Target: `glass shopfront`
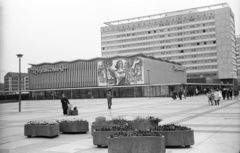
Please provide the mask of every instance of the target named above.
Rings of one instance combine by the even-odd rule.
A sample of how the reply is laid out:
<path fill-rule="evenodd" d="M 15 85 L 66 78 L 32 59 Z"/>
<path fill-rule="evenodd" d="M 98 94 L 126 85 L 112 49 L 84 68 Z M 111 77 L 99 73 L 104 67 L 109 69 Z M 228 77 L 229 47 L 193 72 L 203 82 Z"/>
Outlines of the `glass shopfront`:
<path fill-rule="evenodd" d="M 141 86 L 137 86 L 129 87 L 131 86 L 121 87 L 115 87 L 117 86 L 106 88 L 95 88 L 79 89 L 59 90 L 37 91 L 31 91 L 30 98 L 31 99 L 35 100 L 52 99 L 61 99 L 62 94 L 64 93 L 67 98 L 72 99 L 81 99 L 102 98 L 106 98 L 106 94 L 109 89 L 112 92 L 113 98 L 127 98 L 133 97 L 131 98 L 138 97 L 166 97 L 171 96 L 171 95 L 174 90 L 178 92 L 181 90 L 185 90 L 187 95 L 188 96 L 192 95 L 190 93 L 191 90 L 196 91 L 194 90 L 198 89 L 198 94 L 204 94 L 204 89 L 209 88 L 209 89 L 214 88 L 220 88 L 228 85 L 211 85 L 189 84 L 177 84 L 175 85 L 161 85 Z M 230 87 L 231 87 L 231 85 L 227 86 Z"/>
<path fill-rule="evenodd" d="M 147 97 L 149 96 L 154 97 L 167 96 L 169 95 L 168 86 L 139 86 L 135 87 L 117 87 L 111 88 L 113 87 L 105 88 L 97 88 L 79 89 L 59 90 L 38 91 L 31 91 L 30 98 L 35 100 L 46 99 L 46 100 L 53 99 L 61 99 L 63 92 L 67 98 L 72 99 L 82 99 L 101 98 L 106 98 L 106 94 L 109 89 L 112 92 L 113 98 L 140 97 Z"/>

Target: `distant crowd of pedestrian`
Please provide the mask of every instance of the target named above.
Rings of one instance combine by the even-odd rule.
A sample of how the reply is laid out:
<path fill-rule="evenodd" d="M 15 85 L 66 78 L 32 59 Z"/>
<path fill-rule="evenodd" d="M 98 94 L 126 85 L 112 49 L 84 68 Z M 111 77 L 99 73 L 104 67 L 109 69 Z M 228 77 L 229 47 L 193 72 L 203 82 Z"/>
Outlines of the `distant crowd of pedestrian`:
<path fill-rule="evenodd" d="M 181 89 L 177 92 L 176 90 L 172 91 L 172 97 L 175 101 L 178 97 L 181 101 L 184 97 L 185 100 L 187 96 L 191 96 L 189 97 L 203 93 L 197 89 L 199 88 L 191 88 L 188 92 L 184 89 Z"/>
<path fill-rule="evenodd" d="M 238 89 L 226 88 L 217 88 L 211 89 L 207 88 L 201 91 L 198 90 L 198 88 L 191 88 L 187 93 L 185 89 L 177 91 L 175 89 L 172 93 L 172 99 L 175 100 L 178 98 L 181 100 L 184 98 L 185 100 L 187 95 L 191 97 L 191 96 L 201 94 L 206 94 L 208 98 L 208 101 L 209 105 L 219 105 L 220 100 L 233 100 L 233 97 L 238 100 L 239 98 L 239 91 Z"/>
<path fill-rule="evenodd" d="M 176 92 L 175 89 L 172 93 L 172 97 L 175 101 L 178 97 L 181 101 L 183 97 L 184 98 L 186 99 L 186 91 L 185 90 L 181 90 L 178 92 Z"/>

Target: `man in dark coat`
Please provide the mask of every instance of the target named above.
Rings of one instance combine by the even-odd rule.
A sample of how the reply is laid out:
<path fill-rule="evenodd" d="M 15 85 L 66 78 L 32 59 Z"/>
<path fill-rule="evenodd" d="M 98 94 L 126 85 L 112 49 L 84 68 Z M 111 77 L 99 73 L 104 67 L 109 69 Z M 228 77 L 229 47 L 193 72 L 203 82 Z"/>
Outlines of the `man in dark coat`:
<path fill-rule="evenodd" d="M 112 96 L 111 91 L 108 91 L 107 95 L 108 109 L 111 109 L 112 103 Z"/>
<path fill-rule="evenodd" d="M 69 105 L 70 104 L 68 100 L 65 96 L 66 95 L 62 94 L 61 102 L 62 104 L 63 114 L 66 115 L 67 115 L 68 104 Z"/>
<path fill-rule="evenodd" d="M 229 97 L 232 101 L 233 92 L 232 88 L 230 88 L 229 91 Z"/>
<path fill-rule="evenodd" d="M 177 92 L 174 90 L 172 94 L 172 97 L 174 101 L 177 97 Z"/>
<path fill-rule="evenodd" d="M 225 100 L 226 96 L 226 89 L 224 88 L 223 87 L 222 92 L 223 100 Z"/>
<path fill-rule="evenodd" d="M 227 100 L 229 100 L 230 94 L 229 89 L 227 87 L 226 92 Z"/>
<path fill-rule="evenodd" d="M 182 99 L 182 95 L 183 93 L 181 89 L 178 93 L 178 97 L 179 97 L 181 101 Z"/>

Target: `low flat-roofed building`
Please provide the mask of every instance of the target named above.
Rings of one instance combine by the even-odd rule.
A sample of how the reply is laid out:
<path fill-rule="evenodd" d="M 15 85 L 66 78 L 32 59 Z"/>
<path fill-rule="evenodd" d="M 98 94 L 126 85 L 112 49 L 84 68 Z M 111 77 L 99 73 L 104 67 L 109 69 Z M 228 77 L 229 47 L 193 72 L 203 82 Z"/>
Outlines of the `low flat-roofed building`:
<path fill-rule="evenodd" d="M 63 61 L 52 63 L 30 64 L 31 66 L 28 71 L 29 75 L 29 87 L 32 92 L 32 98 L 41 95 L 50 98 L 54 96 L 60 97 L 62 92 L 60 91 L 66 91 L 70 98 L 81 98 L 89 96 L 94 97 L 104 97 L 104 91 L 110 88 L 115 96 L 116 97 L 126 97 L 131 96 L 136 97 L 149 96 L 149 92 L 153 96 L 160 96 L 169 95 L 169 90 L 168 85 L 175 84 L 181 84 L 186 83 L 186 75 L 185 68 L 181 64 L 142 54 L 135 54 L 137 55 L 125 56 L 118 56 L 107 58 L 97 58 L 86 60 Z"/>

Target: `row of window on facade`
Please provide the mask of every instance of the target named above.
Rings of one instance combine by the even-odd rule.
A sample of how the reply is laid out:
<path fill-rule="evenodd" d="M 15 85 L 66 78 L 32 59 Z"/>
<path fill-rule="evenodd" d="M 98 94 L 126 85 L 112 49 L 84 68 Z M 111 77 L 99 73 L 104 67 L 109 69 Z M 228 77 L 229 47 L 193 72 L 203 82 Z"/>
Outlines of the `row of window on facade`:
<path fill-rule="evenodd" d="M 159 56 L 164 59 L 170 59 L 170 60 L 175 58 L 176 59 L 182 59 L 186 56 L 182 57 L 184 56 L 174 55 L 175 54 L 179 54 L 177 53 L 186 51 L 186 53 L 197 52 L 201 52 L 205 51 L 207 52 L 212 50 L 216 50 L 216 47 L 208 47 L 204 48 L 198 48 L 183 50 L 170 51 L 164 52 L 166 51 L 162 52 L 146 53 L 146 55 L 150 56 L 154 56 L 158 57 L 156 56 L 160 57 Z M 172 56 L 170 57 L 162 57 L 162 56 L 167 54 L 173 54 L 169 56 Z M 193 58 L 192 56 L 189 58 Z"/>
<path fill-rule="evenodd" d="M 112 47 L 103 47 L 102 50 L 112 49 L 121 48 L 131 47 L 138 46 L 148 45 L 157 44 L 165 44 L 170 43 L 181 42 L 188 41 L 188 42 L 193 40 L 208 39 L 214 38 L 217 36 L 214 34 L 208 34 L 202 35 L 202 34 L 198 36 L 188 36 L 179 38 L 169 39 L 168 39 L 155 40 L 155 39 L 160 36 L 141 37 L 141 38 L 128 39 L 125 41 L 133 42 L 133 41 L 150 40 L 152 39 L 154 41 L 142 43 L 137 43 L 126 45 L 120 45 Z"/>
<path fill-rule="evenodd" d="M 176 50 L 162 51 L 161 51 L 155 54 L 156 55 L 161 55 L 172 54 L 187 53 L 198 52 L 202 52 L 216 50 L 216 46 L 212 47 L 204 47 L 189 49 Z"/>
<path fill-rule="evenodd" d="M 205 13 L 203 17 L 198 16 L 194 18 L 192 16 L 189 18 L 185 17 L 184 19 L 178 19 L 178 21 L 172 20 L 167 21 L 169 20 L 164 21 L 162 20 L 150 22 L 141 24 L 139 23 L 133 24 L 133 27 L 127 26 L 129 27 L 122 26 L 121 28 L 120 26 L 112 27 L 103 28 L 101 32 L 102 34 L 106 34 L 122 32 L 131 31 L 142 29 L 151 28 L 167 26 L 183 24 L 188 23 L 202 21 L 207 20 L 211 20 L 215 18 L 215 16 L 211 14 L 210 16 L 205 16 Z"/>
<path fill-rule="evenodd" d="M 198 29 L 201 28 L 207 29 L 205 28 L 211 27 L 215 25 L 215 22 L 208 22 L 210 23 L 205 23 L 193 25 L 188 25 L 180 27 L 173 27 L 169 28 L 161 29 L 148 30 L 139 32 L 124 34 L 119 34 L 111 36 L 102 36 L 101 40 L 106 40 L 120 38 L 135 36 L 139 36 L 149 34 L 166 33 L 174 32 L 175 33 L 179 31 L 180 30 L 186 30 L 186 29 L 188 30 L 196 28 Z M 204 27 L 207 26 L 209 27 Z"/>
<path fill-rule="evenodd" d="M 207 33 L 208 34 L 202 34 L 198 36 L 197 35 L 193 36 L 187 36 L 179 38 L 169 39 L 162 39 L 159 37 L 163 37 L 164 36 L 155 35 L 144 37 L 128 39 L 119 40 L 115 41 L 111 41 L 112 44 L 125 43 L 140 41 L 145 40 L 153 40 L 160 38 L 161 40 L 160 43 L 170 43 L 182 41 L 186 41 L 202 39 L 213 38 L 217 37 L 216 36 L 215 34 L 211 34 Z M 102 42 L 102 45 L 106 45 L 107 42 Z M 102 48 L 104 50 L 105 48 L 106 47 Z M 158 42 L 160 41 L 155 41 Z M 171 38 L 171 35 L 170 36 Z"/>
<path fill-rule="evenodd" d="M 199 66 L 187 67 L 186 70 L 197 70 L 210 69 L 217 69 L 217 65 L 210 65 L 206 66 Z"/>
<path fill-rule="evenodd" d="M 208 50 L 210 49 L 209 45 L 215 45 L 216 43 L 215 39 L 214 41 L 210 41 L 206 42 L 207 41 L 202 42 L 192 43 L 180 44 L 165 46 L 159 46 L 143 48 L 131 49 L 127 50 L 117 51 L 103 52 L 103 55 L 113 55 L 125 53 L 143 52 L 146 51 L 155 51 L 161 52 L 161 54 L 163 55 L 166 54 L 172 54 L 170 53 L 176 54 L 176 52 L 184 53 L 185 47 L 199 47 L 197 46 L 204 48 L 203 50 Z M 171 49 L 171 51 L 167 51 L 167 49 Z M 203 46 L 207 45 L 206 48 Z M 172 49 L 176 49 L 177 50 L 172 50 Z M 163 52 L 160 51 L 163 50 L 165 51 L 161 51 Z M 180 50 L 178 49 L 181 48 Z M 194 49 L 193 51 L 195 51 Z"/>
<path fill-rule="evenodd" d="M 213 78 L 217 76 L 217 74 L 215 73 L 204 73 L 202 74 L 187 74 L 187 78 L 205 78 L 209 77 Z"/>
<path fill-rule="evenodd" d="M 171 42 L 173 40 L 173 41 L 180 40 L 180 41 L 184 39 L 182 38 L 174 38 L 174 39 L 156 41 L 143 43 L 139 43 L 126 45 L 122 45 L 110 47 L 102 47 L 102 50 L 106 51 L 109 50 L 122 48 L 131 47 L 136 47 L 145 45 L 160 44 L 166 42 L 166 41 Z M 191 32 L 193 31 L 189 32 L 186 32 L 183 34 L 180 35 L 186 35 L 195 34 L 195 32 Z M 209 36 L 213 38 L 215 37 L 212 37 L 216 35 L 208 35 L 210 34 L 206 35 L 206 37 L 202 39 L 208 39 L 209 37 Z M 192 40 L 197 40 L 196 39 L 197 36 L 195 36 L 195 39 L 194 38 L 194 37 L 191 36 L 187 37 L 191 39 Z M 144 40 L 148 40 L 147 37 L 142 37 L 144 38 L 138 38 Z M 209 32 L 211 32 L 215 30 L 216 29 L 209 29 Z M 171 35 L 170 33 L 168 37 L 173 37 L 172 34 Z M 161 37 L 165 37 L 164 35 L 162 36 L 158 36 L 160 39 Z M 157 36 L 155 36 L 155 40 L 156 38 Z M 173 35 L 177 35 L 175 34 L 173 34 Z"/>
<path fill-rule="evenodd" d="M 204 54 L 199 54 L 189 55 L 181 56 L 167 57 L 163 57 L 161 58 L 165 60 L 169 60 L 184 59 L 199 58 L 202 57 L 212 57 L 217 55 L 217 53 L 206 53 Z"/>
<path fill-rule="evenodd" d="M 4 91 L 18 91 L 19 90 L 18 86 L 10 86 L 12 87 L 8 86 L 4 86 Z M 21 86 L 21 90 L 28 90 L 29 89 L 28 86 Z"/>
<path fill-rule="evenodd" d="M 185 43 L 185 44 L 176 44 L 168 45 L 169 41 L 165 40 L 167 41 L 156 41 L 140 43 L 135 44 L 123 45 L 111 47 L 107 47 L 108 50 L 114 49 L 125 48 L 135 47 L 144 46 L 142 47 L 146 46 L 162 44 L 165 44 L 165 46 L 158 46 L 159 48 L 157 49 L 165 49 L 174 48 L 192 46 L 203 45 L 216 44 L 216 40 L 211 41 L 207 41 L 205 40 L 204 42 L 204 39 L 210 40 L 209 39 L 209 37 L 207 37 L 202 39 L 201 40 L 202 42 Z M 182 40 L 184 39 L 183 38 L 178 38 L 180 39 L 174 39 L 179 41 L 176 41 L 176 42 L 184 41 L 183 42 L 180 43 L 186 42 L 190 42 L 188 41 Z M 193 40 L 197 40 L 191 37 L 190 39 Z M 120 53 L 123 51 L 118 51 L 118 53 Z M 129 51 L 124 50 L 127 52 Z M 166 42 L 168 43 L 163 43 Z"/>
<path fill-rule="evenodd" d="M 217 61 L 217 59 L 209 59 L 205 60 L 196 60 L 190 61 L 178 62 L 181 63 L 183 65 L 189 65 L 193 64 L 206 63 L 216 63 Z"/>
<path fill-rule="evenodd" d="M 9 81 L 11 79 L 13 81 L 18 81 L 19 79 L 19 77 L 6 77 L 5 76 L 4 81 Z M 21 81 L 25 81 L 24 80 L 28 81 L 28 77 L 23 77 L 25 78 L 21 77 Z"/>

